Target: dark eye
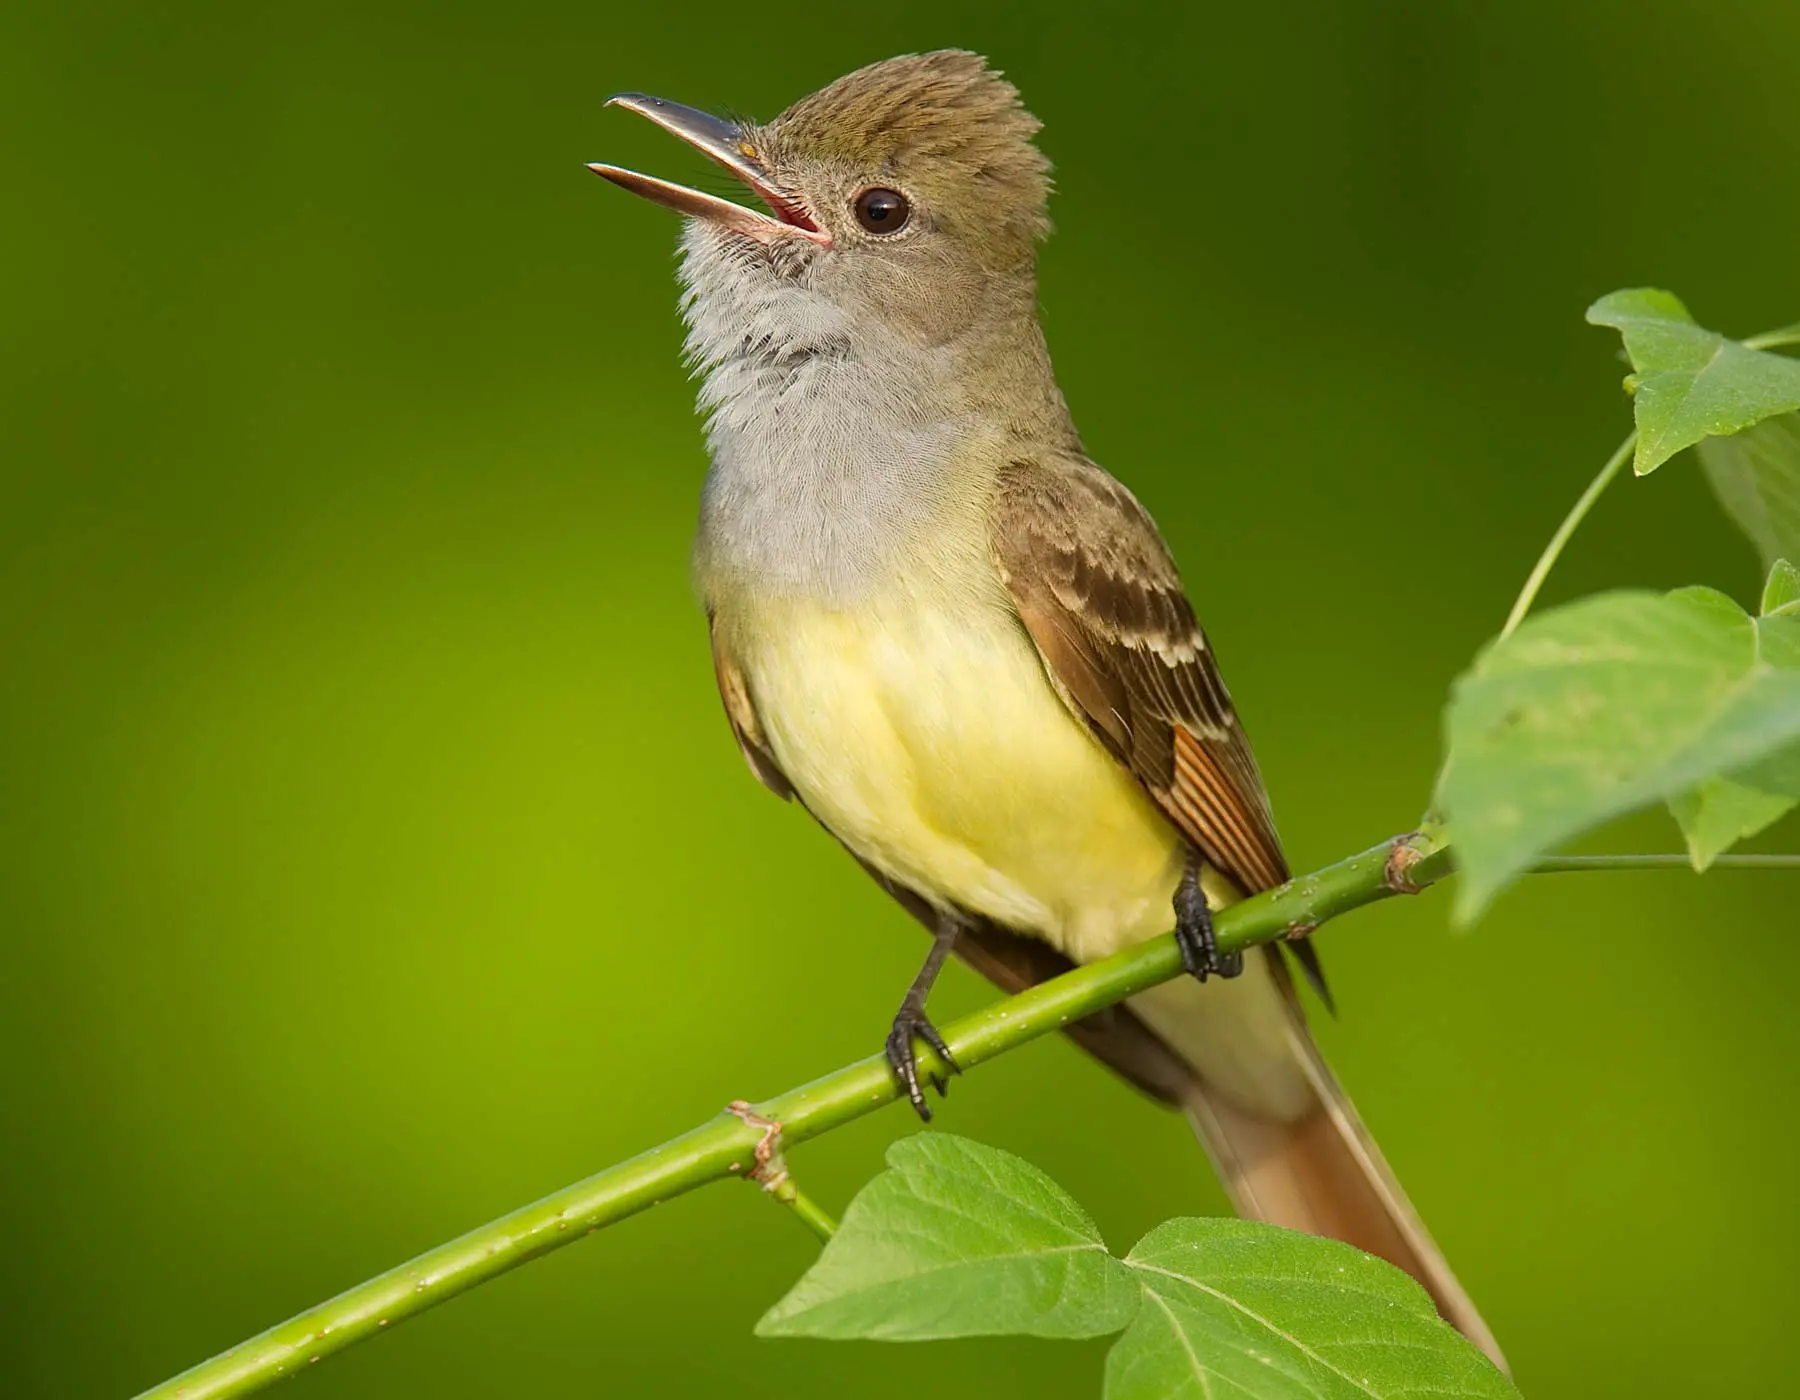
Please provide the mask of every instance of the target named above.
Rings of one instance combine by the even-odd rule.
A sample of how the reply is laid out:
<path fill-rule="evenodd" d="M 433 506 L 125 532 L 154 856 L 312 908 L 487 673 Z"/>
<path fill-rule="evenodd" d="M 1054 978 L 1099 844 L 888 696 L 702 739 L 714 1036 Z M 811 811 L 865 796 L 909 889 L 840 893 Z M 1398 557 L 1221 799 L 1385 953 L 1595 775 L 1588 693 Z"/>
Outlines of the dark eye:
<path fill-rule="evenodd" d="M 854 212 L 858 222 L 868 232 L 879 235 L 893 234 L 903 228 L 907 222 L 910 210 L 908 202 L 900 192 L 885 188 L 871 188 L 860 192 L 854 203 Z"/>

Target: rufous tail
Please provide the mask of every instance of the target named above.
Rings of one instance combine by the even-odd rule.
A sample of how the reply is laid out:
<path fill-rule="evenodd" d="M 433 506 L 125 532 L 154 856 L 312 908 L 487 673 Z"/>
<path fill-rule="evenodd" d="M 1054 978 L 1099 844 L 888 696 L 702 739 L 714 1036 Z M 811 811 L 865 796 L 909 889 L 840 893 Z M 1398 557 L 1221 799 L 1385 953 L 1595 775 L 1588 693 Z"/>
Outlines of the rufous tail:
<path fill-rule="evenodd" d="M 1282 971 L 1291 1050 L 1311 1089 L 1311 1101 L 1298 1112 L 1278 1119 L 1254 1114 L 1202 1076 L 1192 1080 L 1181 1104 L 1242 1216 L 1345 1241 L 1407 1271 L 1427 1289 L 1441 1314 L 1505 1371 L 1508 1365 L 1495 1338 L 1426 1229 L 1356 1111 L 1319 1054 Z"/>

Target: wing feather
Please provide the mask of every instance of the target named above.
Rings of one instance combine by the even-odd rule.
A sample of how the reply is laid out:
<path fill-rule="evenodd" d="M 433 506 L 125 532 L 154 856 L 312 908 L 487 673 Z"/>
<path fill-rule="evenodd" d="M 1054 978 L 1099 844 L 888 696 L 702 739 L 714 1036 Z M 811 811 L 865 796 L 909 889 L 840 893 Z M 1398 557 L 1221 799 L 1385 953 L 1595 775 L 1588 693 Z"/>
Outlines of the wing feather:
<path fill-rule="evenodd" d="M 1168 549 L 1150 516 L 1124 486 L 1090 461 L 1069 457 L 1013 462 L 1002 474 L 994 496 L 991 534 L 996 564 L 1054 685 L 1072 710 L 1131 772 L 1207 862 L 1228 876 L 1245 894 L 1273 888 L 1289 875 L 1258 766 Z M 1327 1005 L 1332 1001 L 1316 951 L 1303 937 L 1286 943 Z"/>
<path fill-rule="evenodd" d="M 785 800 L 794 797 L 794 790 L 770 752 L 742 670 L 723 642 L 710 611 L 708 620 L 716 680 L 727 718 L 744 759 L 754 775 L 770 790 Z"/>
<path fill-rule="evenodd" d="M 1257 765 L 1168 550 L 1150 517 L 1125 487 L 1089 461 L 1071 459 L 1014 462 L 1003 474 L 995 497 L 992 536 L 997 563 L 1050 675 L 1075 712 L 1133 773 L 1203 857 L 1249 894 L 1281 883 L 1289 876 Z"/>

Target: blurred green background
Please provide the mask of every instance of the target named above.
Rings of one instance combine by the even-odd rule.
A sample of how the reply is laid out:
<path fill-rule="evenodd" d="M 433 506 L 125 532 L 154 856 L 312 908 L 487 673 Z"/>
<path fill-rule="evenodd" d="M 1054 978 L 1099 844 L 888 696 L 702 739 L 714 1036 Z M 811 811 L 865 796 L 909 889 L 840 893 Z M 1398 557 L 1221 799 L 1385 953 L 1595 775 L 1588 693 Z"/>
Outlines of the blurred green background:
<path fill-rule="evenodd" d="M 847 69 L 893 53 L 955 43 L 989 52 L 1023 87 L 1060 174 L 1042 280 L 1050 342 L 1090 448 L 1147 499 L 1175 546 L 1256 739 L 1296 866 L 1310 868 L 1408 826 L 1426 798 L 1444 687 L 1500 618 L 1541 542 L 1628 424 L 1613 337 L 1581 324 L 1593 296 L 1632 283 L 1674 287 L 1706 322 L 1741 335 L 1800 316 L 1799 8 L 1787 0 L 1460 4 L 1293 0 L 1246 6 L 769 7 L 417 3 L 72 7 L 17 0 L 0 12 L 0 286 L 0 1049 L 6 1068 L 0 1373 L 10 1396 L 123 1396 L 462 1229 L 673 1134 L 735 1098 L 766 1095 L 876 1049 L 923 939 L 826 838 L 746 776 L 719 712 L 685 558 L 704 457 L 679 356 L 670 219 L 582 171 L 601 157 L 680 176 L 676 143 L 600 102 L 622 87 L 765 116 Z M 1344 1015 L 1321 1036 L 1535 1397 L 1770 1394 L 1788 1382 L 1800 1209 L 1793 1191 L 1798 875 L 1545 877 L 1459 938 L 1439 894 L 1357 915 L 1323 938 Z M 1096 1396 L 1103 1344 L 972 1342 L 920 1347 L 756 1342 L 749 1329 L 814 1253 L 794 1221 L 729 1185 L 667 1206 L 462 1298 L 302 1379 L 312 1395 Z M 1163 1217 L 1223 1208 L 1186 1129 L 1056 1043 L 1041 1043 L 959 1083 L 939 1122 L 1030 1156 L 1088 1204 L 1117 1248 Z M 1549 591 L 1710 581 L 1753 600 L 1757 568 L 1685 459 L 1607 499 Z M 896 1107 L 798 1153 L 807 1186 L 836 1210 L 912 1121 Z M 1599 838 L 1610 849 L 1673 849 L 1673 826 L 1652 815 Z M 958 969 L 936 1005 L 970 1010 L 989 994 Z M 1800 847 L 1791 820 L 1760 844 Z"/>

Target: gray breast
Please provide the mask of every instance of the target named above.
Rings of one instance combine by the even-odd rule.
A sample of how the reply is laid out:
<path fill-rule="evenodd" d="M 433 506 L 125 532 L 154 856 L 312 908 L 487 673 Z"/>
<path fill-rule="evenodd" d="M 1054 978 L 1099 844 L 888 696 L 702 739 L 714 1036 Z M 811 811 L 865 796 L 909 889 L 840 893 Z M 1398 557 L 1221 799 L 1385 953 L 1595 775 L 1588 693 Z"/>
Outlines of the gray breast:
<path fill-rule="evenodd" d="M 689 353 L 698 369 L 712 465 L 703 492 L 696 565 L 703 583 L 726 574 L 740 585 L 853 600 L 890 577 L 910 547 L 931 537 L 933 517 L 943 508 L 946 470 L 959 432 L 943 415 L 944 398 L 932 381 L 926 356 L 881 337 L 860 336 L 852 318 L 825 296 L 796 280 L 722 251 L 717 239 L 689 234 L 683 266 Z"/>

